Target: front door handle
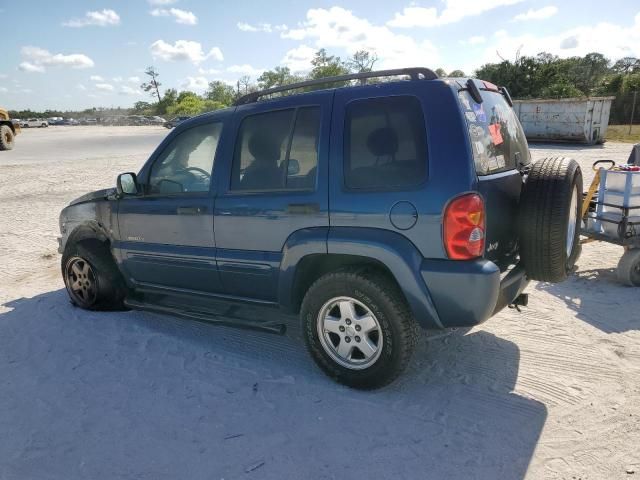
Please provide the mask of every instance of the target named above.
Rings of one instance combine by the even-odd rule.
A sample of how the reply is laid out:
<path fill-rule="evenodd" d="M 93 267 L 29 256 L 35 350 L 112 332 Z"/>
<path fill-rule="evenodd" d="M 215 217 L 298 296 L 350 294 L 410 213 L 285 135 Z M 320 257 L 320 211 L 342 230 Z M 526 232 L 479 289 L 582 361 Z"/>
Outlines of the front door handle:
<path fill-rule="evenodd" d="M 193 207 L 178 207 L 177 209 L 177 213 L 183 215 L 195 215 L 202 214 L 207 211 L 205 206 L 195 206 Z"/>
<path fill-rule="evenodd" d="M 320 207 L 318 203 L 301 203 L 299 204 L 288 204 L 287 207 L 286 212 L 292 214 L 314 214 L 320 212 Z"/>

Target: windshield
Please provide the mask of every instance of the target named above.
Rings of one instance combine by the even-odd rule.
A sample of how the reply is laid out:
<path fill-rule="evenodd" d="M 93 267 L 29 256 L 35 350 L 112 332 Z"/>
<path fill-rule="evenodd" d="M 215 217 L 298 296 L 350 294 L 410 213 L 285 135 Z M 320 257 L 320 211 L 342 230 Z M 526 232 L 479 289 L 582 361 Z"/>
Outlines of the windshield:
<path fill-rule="evenodd" d="M 531 162 L 527 141 L 519 121 L 514 112 L 501 93 L 485 90 L 481 90 L 483 101 L 480 105 L 474 101 L 467 90 L 460 90 L 458 94 L 459 102 L 464 113 L 467 124 L 474 157 L 475 168 L 478 175 L 488 175 L 514 169 Z"/>

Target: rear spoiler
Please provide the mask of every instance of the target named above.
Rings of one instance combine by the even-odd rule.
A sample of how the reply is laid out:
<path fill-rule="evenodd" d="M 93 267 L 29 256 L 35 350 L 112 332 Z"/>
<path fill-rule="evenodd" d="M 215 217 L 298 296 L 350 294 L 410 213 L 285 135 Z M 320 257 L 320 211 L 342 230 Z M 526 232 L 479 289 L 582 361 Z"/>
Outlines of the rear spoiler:
<path fill-rule="evenodd" d="M 510 107 L 513 107 L 513 100 L 505 86 L 498 87 L 492 83 L 487 81 L 477 81 L 473 79 L 467 79 L 466 86 L 470 93 L 474 101 L 479 104 L 483 102 L 479 86 L 478 88 L 477 82 L 482 82 L 481 88 L 492 91 L 502 94 L 505 98 Z"/>

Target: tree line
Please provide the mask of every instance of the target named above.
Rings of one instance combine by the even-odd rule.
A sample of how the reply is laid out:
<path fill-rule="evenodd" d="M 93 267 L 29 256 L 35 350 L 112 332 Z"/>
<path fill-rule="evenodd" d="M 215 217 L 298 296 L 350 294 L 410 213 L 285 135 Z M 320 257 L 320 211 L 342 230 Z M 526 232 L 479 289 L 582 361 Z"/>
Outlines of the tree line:
<path fill-rule="evenodd" d="M 624 123 L 629 121 L 633 92 L 640 90 L 640 59 L 628 57 L 613 62 L 599 53 L 590 53 L 582 57 L 561 58 L 545 52 L 532 56 L 521 56 L 517 54 L 515 59 L 485 64 L 474 72 L 473 76 L 508 88 L 513 98 L 561 98 L 610 95 L 616 97 L 612 105 L 611 123 Z M 287 66 L 277 66 L 271 70 L 264 71 L 254 82 L 249 76 L 243 76 L 232 85 L 222 81 L 211 81 L 203 94 L 171 88 L 162 91 L 159 71 L 149 66 L 146 71 L 147 81 L 140 86 L 142 90 L 149 93 L 153 100 L 136 102 L 133 108 L 128 111 L 124 109 L 99 110 L 89 109 L 75 114 L 81 116 L 90 116 L 127 113 L 131 114 L 164 116 L 193 115 L 230 106 L 238 97 L 251 92 L 294 83 L 310 79 L 318 79 L 352 73 L 372 71 L 378 59 L 375 53 L 364 50 L 359 51 L 345 60 L 333 55 L 329 55 L 325 49 L 320 49 L 314 55 L 308 73 L 304 75 L 292 72 Z M 55 112 L 11 111 L 11 115 L 19 118 L 45 116 L 69 116 L 69 112 Z M 465 73 L 458 69 L 448 73 L 439 67 L 435 72 L 442 77 L 464 77 Z"/>
<path fill-rule="evenodd" d="M 633 92 L 640 90 L 640 59 L 628 57 L 613 62 L 600 53 L 590 53 L 582 57 L 559 58 L 559 57 L 545 52 L 532 56 L 523 56 L 517 55 L 514 61 L 504 60 L 498 63 L 486 64 L 475 71 L 474 76 L 508 88 L 512 96 L 519 99 L 538 98 L 564 98 L 594 96 L 616 96 L 611 108 L 610 124 L 628 123 L 631 115 Z"/>

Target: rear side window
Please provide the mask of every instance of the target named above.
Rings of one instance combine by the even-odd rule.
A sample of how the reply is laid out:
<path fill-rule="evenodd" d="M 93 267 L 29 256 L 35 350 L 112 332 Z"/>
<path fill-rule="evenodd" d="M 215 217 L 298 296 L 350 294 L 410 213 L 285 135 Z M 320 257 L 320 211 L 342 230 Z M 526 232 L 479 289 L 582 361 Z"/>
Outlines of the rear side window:
<path fill-rule="evenodd" d="M 467 90 L 458 91 L 458 97 L 466 120 L 473 153 L 476 171 L 479 176 L 492 174 L 514 169 L 520 165 L 530 163 L 528 144 L 520 123 L 513 110 L 499 92 L 481 90 L 483 101 L 480 105 L 474 101 Z"/>
<path fill-rule="evenodd" d="M 414 186 L 420 184 L 427 178 L 427 150 L 424 120 L 422 109 L 418 98 L 410 96 L 397 96 L 353 101 L 347 105 L 345 127 L 344 162 L 345 183 L 347 188 L 356 189 L 395 189 Z"/>

